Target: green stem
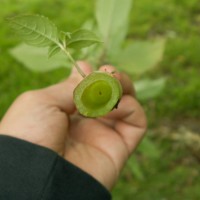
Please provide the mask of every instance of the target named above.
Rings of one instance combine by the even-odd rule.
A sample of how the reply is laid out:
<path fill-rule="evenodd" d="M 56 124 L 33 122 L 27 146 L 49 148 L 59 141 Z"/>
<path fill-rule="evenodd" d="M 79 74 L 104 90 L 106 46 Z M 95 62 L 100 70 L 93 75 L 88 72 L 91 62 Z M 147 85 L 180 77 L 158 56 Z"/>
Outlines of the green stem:
<path fill-rule="evenodd" d="M 84 78 L 86 77 L 86 74 L 84 73 L 76 62 L 71 55 L 67 49 L 63 46 L 59 45 L 60 47 L 63 51 L 68 57 L 77 70 L 80 75 Z"/>

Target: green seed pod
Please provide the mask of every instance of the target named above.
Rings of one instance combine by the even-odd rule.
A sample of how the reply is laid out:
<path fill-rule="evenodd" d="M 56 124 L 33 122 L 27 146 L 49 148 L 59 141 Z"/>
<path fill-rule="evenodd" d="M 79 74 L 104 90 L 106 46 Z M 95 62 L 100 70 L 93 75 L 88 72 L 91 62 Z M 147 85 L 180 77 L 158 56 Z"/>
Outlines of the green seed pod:
<path fill-rule="evenodd" d="M 106 72 L 103 72 L 97 71 L 92 73 L 83 79 L 74 90 L 74 101 L 77 108 L 80 113 L 81 114 L 87 117 L 98 117 L 106 115 L 108 113 L 115 108 L 117 108 L 117 106 L 122 95 L 122 88 L 120 82 L 110 74 Z"/>

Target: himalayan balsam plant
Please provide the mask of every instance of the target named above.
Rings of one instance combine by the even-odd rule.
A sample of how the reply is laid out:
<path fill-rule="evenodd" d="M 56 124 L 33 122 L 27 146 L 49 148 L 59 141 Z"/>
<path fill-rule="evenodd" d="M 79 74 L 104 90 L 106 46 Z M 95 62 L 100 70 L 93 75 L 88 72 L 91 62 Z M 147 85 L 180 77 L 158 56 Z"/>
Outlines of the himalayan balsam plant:
<path fill-rule="evenodd" d="M 122 88 L 120 82 L 115 78 L 114 78 L 112 73 L 103 72 L 97 71 L 92 72 L 90 75 L 86 76 L 74 59 L 71 55 L 69 50 L 72 49 L 78 50 L 92 45 L 96 43 L 102 43 L 99 39 L 92 31 L 81 29 L 71 32 L 58 31 L 58 28 L 47 18 L 43 16 L 37 15 L 21 15 L 9 19 L 9 23 L 11 27 L 19 36 L 25 42 L 30 45 L 41 47 L 48 47 L 48 56 L 49 58 L 61 51 L 65 54 L 83 78 L 83 79 L 77 86 L 74 91 L 74 101 L 79 113 L 87 117 L 97 117 L 105 115 L 112 110 L 117 107 L 118 104 L 122 95 Z M 67 93 L 67 87 L 66 90 Z"/>

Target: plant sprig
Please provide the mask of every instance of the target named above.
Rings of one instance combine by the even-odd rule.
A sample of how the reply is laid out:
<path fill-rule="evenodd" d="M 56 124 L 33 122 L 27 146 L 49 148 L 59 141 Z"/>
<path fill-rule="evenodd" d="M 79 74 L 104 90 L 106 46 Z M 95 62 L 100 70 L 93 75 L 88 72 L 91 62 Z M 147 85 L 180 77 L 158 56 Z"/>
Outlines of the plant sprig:
<path fill-rule="evenodd" d="M 30 45 L 41 47 L 49 47 L 48 53 L 48 57 L 52 57 L 60 51 L 62 51 L 66 54 L 68 58 L 72 63 L 83 78 L 86 76 L 85 74 L 78 65 L 74 59 L 71 55 L 69 49 L 71 48 L 75 49 L 79 49 L 87 47 L 96 43 L 101 43 L 100 39 L 91 31 L 83 29 L 77 30 L 71 33 L 69 32 L 59 31 L 55 24 L 46 17 L 39 15 L 22 15 L 14 17 L 8 19 L 10 25 L 13 30 L 21 37 L 23 41 Z"/>

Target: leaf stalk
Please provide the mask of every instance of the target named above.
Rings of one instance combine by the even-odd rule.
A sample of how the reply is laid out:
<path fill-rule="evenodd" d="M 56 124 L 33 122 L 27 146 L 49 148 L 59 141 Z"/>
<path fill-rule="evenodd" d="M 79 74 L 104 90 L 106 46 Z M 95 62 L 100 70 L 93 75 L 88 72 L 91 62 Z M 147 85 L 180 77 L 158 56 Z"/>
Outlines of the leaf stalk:
<path fill-rule="evenodd" d="M 63 52 L 67 55 L 69 59 L 77 70 L 80 75 L 84 78 L 86 77 L 86 75 L 82 70 L 77 63 L 73 58 L 67 49 L 63 46 L 59 45 Z"/>

